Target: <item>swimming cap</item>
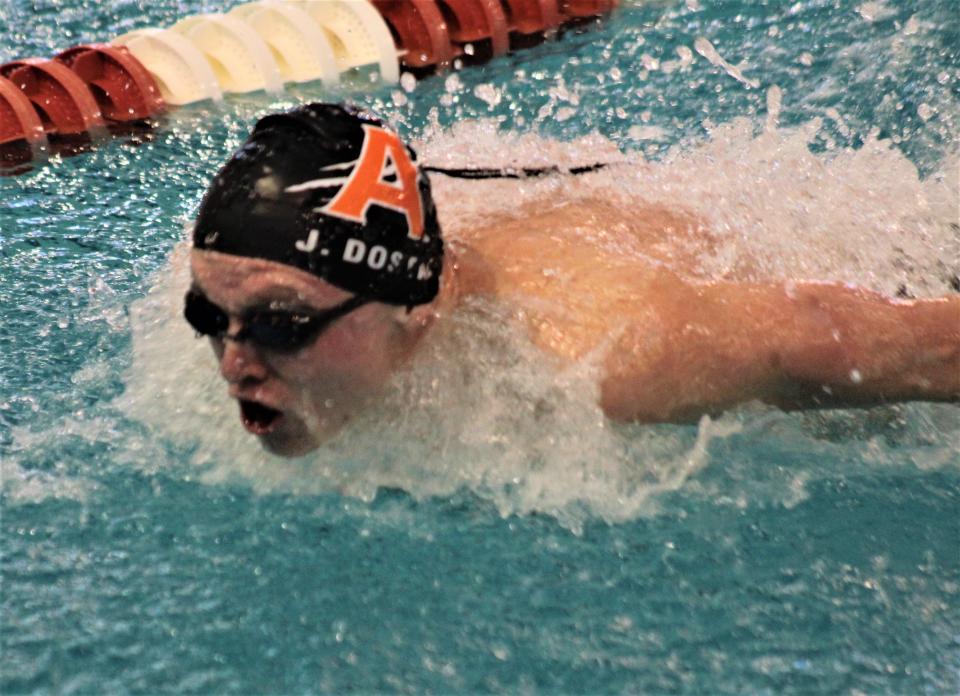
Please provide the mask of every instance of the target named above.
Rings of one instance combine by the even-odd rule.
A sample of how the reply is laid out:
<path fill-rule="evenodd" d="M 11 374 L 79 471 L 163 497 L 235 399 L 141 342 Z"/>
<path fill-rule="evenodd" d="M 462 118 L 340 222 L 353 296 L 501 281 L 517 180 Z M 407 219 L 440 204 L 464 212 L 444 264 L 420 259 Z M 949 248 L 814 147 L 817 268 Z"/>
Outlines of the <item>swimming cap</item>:
<path fill-rule="evenodd" d="M 193 248 L 278 261 L 307 271 L 345 290 L 386 303 L 410 306 L 427 303 L 437 295 L 442 268 L 443 244 L 428 180 L 416 164 L 416 154 L 374 115 L 348 106 L 316 103 L 260 119 L 244 145 L 218 173 L 202 201 L 193 232 Z"/>

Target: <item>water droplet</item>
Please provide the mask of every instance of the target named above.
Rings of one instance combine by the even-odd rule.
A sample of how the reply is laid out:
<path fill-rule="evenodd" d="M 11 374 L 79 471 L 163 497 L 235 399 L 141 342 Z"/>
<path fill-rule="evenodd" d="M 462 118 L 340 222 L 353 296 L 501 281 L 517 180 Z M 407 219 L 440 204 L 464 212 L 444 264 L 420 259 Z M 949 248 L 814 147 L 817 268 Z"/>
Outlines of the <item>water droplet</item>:
<path fill-rule="evenodd" d="M 455 73 L 448 75 L 444 83 L 445 91 L 449 94 L 459 91 L 462 87 L 462 82 L 458 74 Z"/>
<path fill-rule="evenodd" d="M 497 106 L 501 102 L 502 94 L 500 90 L 489 84 L 481 84 L 474 88 L 474 95 L 483 101 L 487 103 L 490 108 Z"/>

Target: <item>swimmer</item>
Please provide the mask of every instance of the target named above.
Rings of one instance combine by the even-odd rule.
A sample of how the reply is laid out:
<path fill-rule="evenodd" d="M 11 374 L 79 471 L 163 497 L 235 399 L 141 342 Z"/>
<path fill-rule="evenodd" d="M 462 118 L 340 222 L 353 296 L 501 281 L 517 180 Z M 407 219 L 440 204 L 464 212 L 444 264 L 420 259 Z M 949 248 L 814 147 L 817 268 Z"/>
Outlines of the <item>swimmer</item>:
<path fill-rule="evenodd" d="M 410 149 L 374 115 L 339 105 L 313 104 L 261 119 L 244 145 L 216 176 L 203 200 L 193 229 L 192 284 L 185 298 L 185 318 L 198 333 L 209 337 L 244 426 L 272 453 L 292 457 L 308 453 L 383 394 L 389 379 L 431 338 L 431 330 L 471 295 L 488 296 L 512 309 L 536 345 L 562 361 L 600 355 L 599 404 L 611 420 L 641 422 L 687 422 L 755 399 L 786 409 L 869 405 L 904 400 L 956 401 L 960 395 L 960 297 L 899 301 L 843 284 L 820 282 L 739 282 L 698 279 L 679 242 L 684 235 L 698 234 L 695 219 L 665 209 L 623 210 L 597 200 L 572 201 L 467 232 L 456 243 L 442 239 L 429 182 Z"/>

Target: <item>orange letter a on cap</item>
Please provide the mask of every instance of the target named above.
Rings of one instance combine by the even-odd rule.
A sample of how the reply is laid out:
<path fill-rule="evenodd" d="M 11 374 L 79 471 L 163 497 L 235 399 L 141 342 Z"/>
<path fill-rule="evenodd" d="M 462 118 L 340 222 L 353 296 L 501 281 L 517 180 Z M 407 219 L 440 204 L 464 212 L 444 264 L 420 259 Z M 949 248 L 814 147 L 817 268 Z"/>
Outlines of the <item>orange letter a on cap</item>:
<path fill-rule="evenodd" d="M 375 204 L 404 213 L 408 224 L 408 237 L 421 238 L 424 231 L 422 205 L 417 179 L 418 173 L 405 148 L 397 135 L 382 128 L 368 124 L 363 124 L 365 135 L 360 156 L 349 178 L 333 199 L 323 208 L 323 212 L 357 222 L 366 223 L 366 214 L 370 205 Z M 396 182 L 386 181 L 384 177 L 387 172 L 388 159 L 396 169 Z"/>

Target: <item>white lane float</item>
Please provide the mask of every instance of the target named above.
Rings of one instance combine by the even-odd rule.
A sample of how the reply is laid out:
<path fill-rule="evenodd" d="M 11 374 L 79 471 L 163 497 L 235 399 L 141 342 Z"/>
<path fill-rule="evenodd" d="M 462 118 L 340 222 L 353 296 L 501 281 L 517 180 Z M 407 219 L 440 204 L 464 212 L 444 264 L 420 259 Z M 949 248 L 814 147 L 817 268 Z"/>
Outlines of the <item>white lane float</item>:
<path fill-rule="evenodd" d="M 378 65 L 381 79 L 389 83 L 398 83 L 400 75 L 398 57 L 403 53 L 398 51 L 389 28 L 382 16 L 367 0 L 288 0 L 289 4 L 299 6 L 324 30 L 330 39 L 341 72 L 354 68 L 374 64 Z"/>
<path fill-rule="evenodd" d="M 236 16 L 217 14 L 205 14 L 185 18 L 171 27 L 171 31 L 181 34 L 196 46 L 204 55 L 212 68 L 223 91 L 228 92 L 243 93 L 263 90 L 269 93 L 280 93 L 283 89 L 283 80 L 278 66 L 269 47 L 254 29 Z"/>
<path fill-rule="evenodd" d="M 286 82 L 307 82 L 319 79 L 328 85 L 335 85 L 339 80 L 340 70 L 330 41 L 326 33 L 308 14 L 295 3 L 272 0 L 263 0 L 240 5 L 227 14 L 241 20 L 254 29 L 268 46 L 272 52 L 282 78 Z"/>
<path fill-rule="evenodd" d="M 147 28 L 125 34 L 111 41 L 114 45 L 125 46 L 144 66 L 154 77 L 167 104 L 182 105 L 204 100 L 222 101 L 222 92 L 210 64 L 194 44 L 181 35 L 167 29 Z"/>

